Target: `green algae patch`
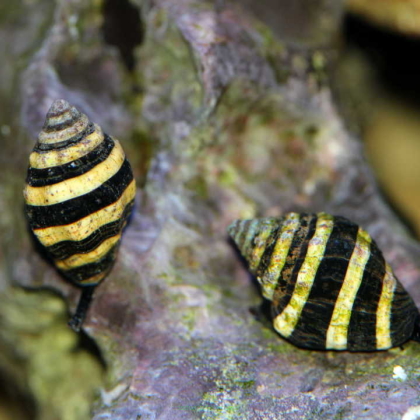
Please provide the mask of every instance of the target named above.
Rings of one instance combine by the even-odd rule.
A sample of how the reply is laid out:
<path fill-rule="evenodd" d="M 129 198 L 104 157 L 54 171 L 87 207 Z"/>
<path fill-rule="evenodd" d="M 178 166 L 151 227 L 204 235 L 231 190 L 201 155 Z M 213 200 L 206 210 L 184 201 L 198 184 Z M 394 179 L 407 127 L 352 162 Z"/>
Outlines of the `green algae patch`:
<path fill-rule="evenodd" d="M 202 414 L 202 419 L 235 419 L 246 418 L 248 406 L 249 400 L 255 392 L 256 382 L 253 369 L 250 369 L 249 362 L 245 360 L 249 349 L 230 345 L 225 345 L 223 349 L 224 355 L 220 355 L 218 359 L 218 363 L 214 365 L 213 389 L 205 393 L 203 396 L 201 405 L 197 411 Z"/>
<path fill-rule="evenodd" d="M 147 67 L 140 67 L 143 80 L 147 85 L 148 95 L 147 102 L 153 106 L 154 115 L 153 119 L 157 124 L 156 129 L 160 129 L 159 120 L 167 119 L 171 106 L 180 107 L 185 116 L 198 115 L 203 99 L 203 91 L 194 64 L 194 58 L 185 40 L 177 27 L 170 22 L 167 15 L 161 9 L 155 16 L 155 24 L 162 28 L 159 37 L 154 37 L 146 33 L 145 41 L 138 56 L 139 63 L 147 62 Z M 167 132 L 168 137 L 174 133 Z"/>
<path fill-rule="evenodd" d="M 0 361 L 2 370 L 14 370 L 21 379 L 27 393 L 33 395 L 38 404 L 39 418 L 47 420 L 59 418 L 64 420 L 89 419 L 91 406 L 97 395 L 102 382 L 103 368 L 95 356 L 79 346 L 79 336 L 67 326 L 68 313 L 62 299 L 49 292 L 25 291 L 14 287 L 0 296 L 0 303 L 2 310 L 0 321 L 0 347 L 3 355 Z"/>

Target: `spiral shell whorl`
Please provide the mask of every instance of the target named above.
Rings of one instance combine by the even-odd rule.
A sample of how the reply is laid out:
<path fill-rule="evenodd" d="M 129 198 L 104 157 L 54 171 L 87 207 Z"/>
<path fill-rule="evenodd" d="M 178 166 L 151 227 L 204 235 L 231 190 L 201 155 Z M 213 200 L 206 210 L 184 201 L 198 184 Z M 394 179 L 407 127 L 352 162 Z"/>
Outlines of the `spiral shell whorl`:
<path fill-rule="evenodd" d="M 243 256 L 247 260 L 251 273 L 254 274 L 261 285 L 263 294 L 267 299 L 272 300 L 275 287 L 277 283 L 278 276 L 286 261 L 287 253 L 283 252 L 289 247 L 294 234 L 299 226 L 299 213 L 290 213 L 285 217 L 277 218 L 271 217 L 248 220 L 235 220 L 228 228 L 228 232 Z M 264 257 L 265 250 L 275 246 L 274 255 L 275 257 L 268 268 Z"/>
<path fill-rule="evenodd" d="M 44 144 L 52 144 L 66 141 L 82 134 L 87 128 L 89 123 L 89 119 L 66 101 L 62 99 L 59 99 L 54 102 L 47 114 L 43 128 L 39 135 L 39 143 Z"/>
<path fill-rule="evenodd" d="M 98 284 L 109 272 L 114 262 L 122 231 L 133 206 L 135 191 L 135 183 L 130 165 L 118 140 L 104 134 L 98 125 L 91 123 L 87 117 L 64 100 L 56 100 L 47 115 L 39 140 L 30 156 L 30 162 L 24 194 L 29 224 L 35 235 L 51 257 L 58 270 L 68 279 L 77 284 L 85 286 Z"/>
<path fill-rule="evenodd" d="M 343 217 L 329 215 L 325 213 L 309 214 L 289 213 L 280 218 L 265 218 L 233 222 L 227 230 L 249 265 L 250 270 L 261 284 L 264 297 L 272 301 L 273 327 L 284 337 L 298 346 L 315 349 L 327 349 L 361 351 L 382 350 L 397 346 L 416 336 L 419 313 L 413 301 L 393 273 L 374 240 L 359 226 Z"/>

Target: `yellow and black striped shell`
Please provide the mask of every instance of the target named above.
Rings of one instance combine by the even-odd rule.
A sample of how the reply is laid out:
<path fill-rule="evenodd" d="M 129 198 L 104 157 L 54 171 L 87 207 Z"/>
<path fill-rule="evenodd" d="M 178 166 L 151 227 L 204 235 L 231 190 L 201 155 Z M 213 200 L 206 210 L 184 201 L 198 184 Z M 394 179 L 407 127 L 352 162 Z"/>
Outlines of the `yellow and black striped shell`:
<path fill-rule="evenodd" d="M 292 212 L 278 218 L 267 218 L 234 221 L 228 228 L 229 234 L 248 263 L 250 270 L 261 284 L 264 297 L 271 301 L 274 329 L 296 346 L 313 349 L 326 349 L 360 351 L 382 350 L 398 346 L 417 335 L 419 313 L 413 301 L 396 277 L 373 239 L 359 226 L 343 217 L 329 215 L 325 213 L 311 214 L 300 214 Z"/>
<path fill-rule="evenodd" d="M 67 279 L 80 286 L 95 286 L 108 275 L 114 263 L 122 232 L 133 206 L 135 194 L 135 183 L 130 165 L 126 158 L 119 141 L 103 133 L 99 126 L 89 121 L 88 117 L 64 100 L 56 100 L 48 112 L 45 123 L 29 160 L 29 166 L 24 195 L 29 226 L 59 271 Z"/>

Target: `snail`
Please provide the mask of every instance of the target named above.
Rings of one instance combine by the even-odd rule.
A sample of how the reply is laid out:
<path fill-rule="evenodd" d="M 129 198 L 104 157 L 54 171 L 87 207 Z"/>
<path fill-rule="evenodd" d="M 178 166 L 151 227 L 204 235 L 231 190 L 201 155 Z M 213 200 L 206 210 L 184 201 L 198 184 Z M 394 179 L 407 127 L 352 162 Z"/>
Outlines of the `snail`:
<path fill-rule="evenodd" d="M 398 346 L 411 339 L 419 341 L 419 312 L 412 299 L 398 280 L 375 242 L 366 231 L 346 218 L 323 213 L 311 214 L 292 212 L 278 218 L 271 217 L 248 220 L 236 220 L 228 228 L 228 233 L 249 265 L 249 269 L 261 285 L 263 296 L 270 301 L 274 327 L 277 332 L 296 346 L 309 349 L 363 351 L 383 350 Z"/>
<path fill-rule="evenodd" d="M 119 141 L 103 133 L 101 127 L 89 121 L 88 117 L 64 100 L 60 99 L 54 102 L 48 112 L 37 142 L 29 158 L 29 165 L 24 192 L 25 208 L 29 226 L 40 244 L 59 272 L 69 281 L 83 289 L 76 312 L 69 322 L 70 326 L 77 331 L 81 328 L 95 288 L 109 273 L 115 261 L 123 229 L 132 210 L 136 188 L 132 170 Z"/>

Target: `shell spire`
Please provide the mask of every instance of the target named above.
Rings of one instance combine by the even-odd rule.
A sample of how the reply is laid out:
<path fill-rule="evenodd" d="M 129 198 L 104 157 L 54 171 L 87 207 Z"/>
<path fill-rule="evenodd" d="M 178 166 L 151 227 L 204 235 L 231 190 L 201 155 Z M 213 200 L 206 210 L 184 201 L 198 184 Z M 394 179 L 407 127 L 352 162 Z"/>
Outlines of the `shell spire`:
<path fill-rule="evenodd" d="M 40 143 L 53 144 L 68 140 L 83 133 L 87 128 L 89 124 L 89 120 L 87 116 L 79 111 L 73 106 L 63 99 L 57 99 L 52 105 L 47 113 L 45 122 L 38 138 Z"/>
<path fill-rule="evenodd" d="M 262 286 L 262 290 L 264 297 L 271 300 L 279 272 L 284 265 L 287 254 L 281 250 L 285 251 L 287 246 L 291 241 L 298 227 L 300 218 L 298 213 L 290 213 L 288 217 L 280 218 L 271 217 L 248 220 L 235 220 L 228 228 L 228 232 L 243 256 L 247 260 L 251 273 L 255 275 Z M 274 246 L 277 241 L 279 239 L 277 248 L 281 248 L 276 251 L 275 268 L 273 265 L 266 270 L 264 264 L 261 264 L 265 250 Z M 283 237 L 278 238 L 279 231 Z"/>
<path fill-rule="evenodd" d="M 60 99 L 54 102 L 47 114 L 45 123 L 29 160 L 29 165 L 24 195 L 29 226 L 51 259 L 57 269 L 65 278 L 79 286 L 83 286 L 84 290 L 77 312 L 72 321 L 72 326 L 76 329 L 80 328 L 92 295 L 93 288 L 108 275 L 114 264 L 122 233 L 133 206 L 135 194 L 135 182 L 131 168 L 119 141 L 104 133 L 98 125 L 89 121 L 88 117 L 64 100 Z"/>
<path fill-rule="evenodd" d="M 47 129 L 47 131 L 57 130 L 57 125 L 59 125 L 77 120 L 82 114 L 73 106 L 70 105 L 66 100 L 62 99 L 56 99 L 52 104 L 48 112 L 47 113 L 43 129 Z"/>

